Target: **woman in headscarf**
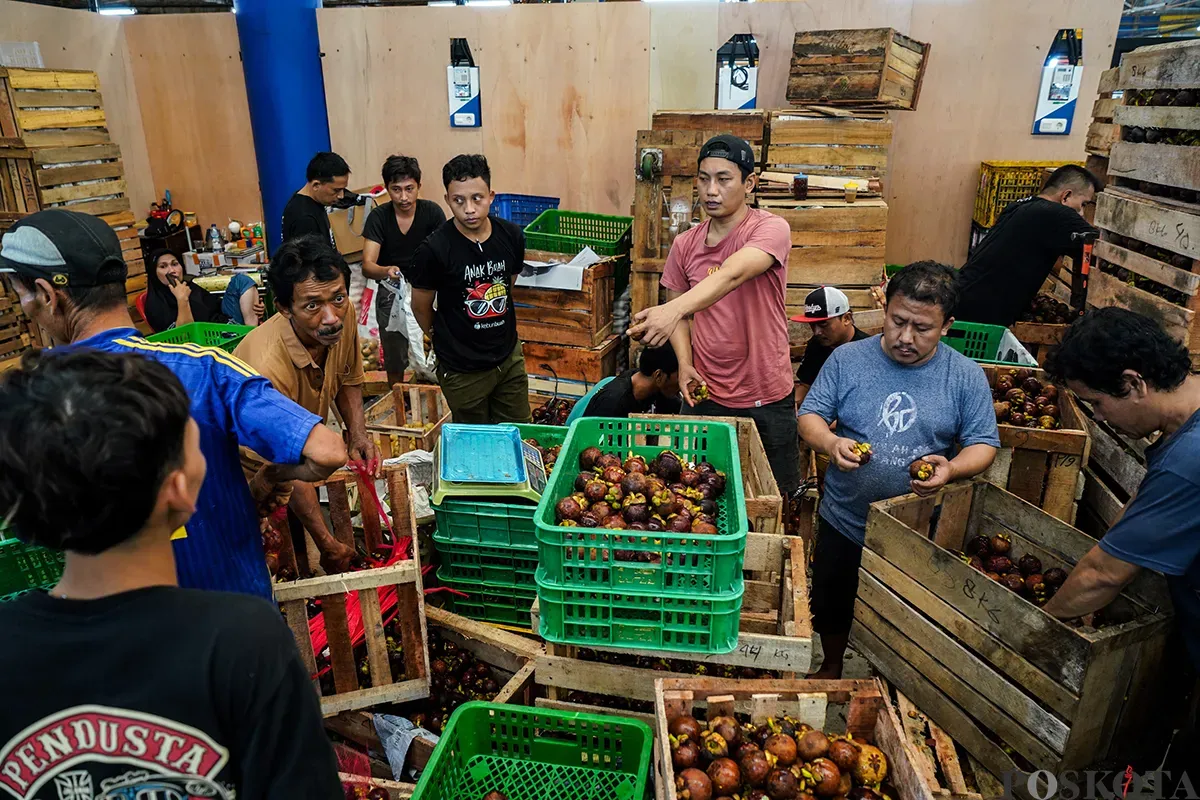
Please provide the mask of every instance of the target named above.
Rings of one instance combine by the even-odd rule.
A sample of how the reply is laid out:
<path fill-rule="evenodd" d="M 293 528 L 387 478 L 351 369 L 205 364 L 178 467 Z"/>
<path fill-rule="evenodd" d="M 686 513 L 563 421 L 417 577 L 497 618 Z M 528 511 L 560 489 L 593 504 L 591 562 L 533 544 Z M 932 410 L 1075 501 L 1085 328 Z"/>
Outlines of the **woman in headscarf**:
<path fill-rule="evenodd" d="M 150 261 L 154 273 L 149 280 L 145 309 L 146 320 L 153 331 L 158 332 L 194 322 L 227 323 L 257 326 L 263 309 L 254 281 L 246 274 L 237 274 L 232 277 L 223 298 L 212 294 L 188 280 L 176 254 L 168 250 L 159 250 L 152 254 Z"/>

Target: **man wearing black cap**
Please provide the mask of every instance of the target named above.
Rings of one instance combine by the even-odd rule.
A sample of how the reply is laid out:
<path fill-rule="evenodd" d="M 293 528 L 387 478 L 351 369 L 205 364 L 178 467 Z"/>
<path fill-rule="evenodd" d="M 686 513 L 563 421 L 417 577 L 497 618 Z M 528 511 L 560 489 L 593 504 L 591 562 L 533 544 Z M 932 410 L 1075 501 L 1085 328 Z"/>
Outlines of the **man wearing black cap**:
<path fill-rule="evenodd" d="M 856 327 L 847 296 L 840 290 L 834 287 L 821 287 L 808 294 L 805 300 L 805 314 L 790 318 L 795 322 L 808 323 L 812 330 L 812 337 L 807 344 L 804 357 L 797 372 L 796 398 L 798 403 L 802 403 L 825 362 L 836 348 L 851 341 L 858 341 L 870 337 Z"/>
<path fill-rule="evenodd" d="M 780 491 L 789 496 L 799 486 L 800 474 L 786 308 L 787 264 L 791 248 L 791 232 L 785 220 L 766 211 L 748 207 L 745 200 L 756 184 L 754 152 L 747 142 L 726 134 L 708 140 L 699 153 L 697 183 L 707 220 L 674 238 L 661 278 L 670 298 L 667 303 L 636 313 L 630 336 L 653 348 L 670 341 L 679 359 L 679 385 L 685 401 L 699 414 L 749 417 L 755 421 Z M 697 401 L 696 390 L 706 385 L 710 399 Z"/>
<path fill-rule="evenodd" d="M 25 313 L 61 344 L 112 352 L 136 352 L 164 363 L 181 381 L 191 399 L 191 414 L 200 429 L 200 446 L 209 466 L 193 517 L 175 537 L 175 555 L 181 587 L 245 592 L 269 599 L 272 595 L 255 505 L 277 483 L 294 480 L 317 481 L 346 463 L 346 449 L 339 436 L 323 425 L 321 419 L 284 397 L 246 364 L 220 349 L 184 344 L 151 343 L 139 335 L 128 312 L 124 287 L 127 271 L 116 234 L 99 217 L 57 209 L 38 212 L 18 222 L 4 235 L 0 255 L 0 271 L 9 273 Z M 240 465 L 239 442 L 271 460 L 248 486 Z M 324 552 L 330 560 L 350 560 L 354 551 L 334 540 Z"/>

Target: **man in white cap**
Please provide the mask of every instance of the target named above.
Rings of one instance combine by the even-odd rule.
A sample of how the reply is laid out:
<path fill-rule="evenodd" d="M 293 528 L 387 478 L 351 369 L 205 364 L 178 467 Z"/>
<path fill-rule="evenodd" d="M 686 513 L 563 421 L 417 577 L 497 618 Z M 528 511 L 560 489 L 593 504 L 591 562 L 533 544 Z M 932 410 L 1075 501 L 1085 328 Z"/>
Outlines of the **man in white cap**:
<path fill-rule="evenodd" d="M 849 342 L 869 338 L 867 334 L 857 329 L 847 296 L 835 287 L 823 286 L 807 294 L 804 314 L 791 318 L 794 322 L 807 323 L 811 326 L 813 336 L 809 341 L 797 373 L 796 399 L 798 404 L 803 403 L 822 366 L 836 348 Z"/>

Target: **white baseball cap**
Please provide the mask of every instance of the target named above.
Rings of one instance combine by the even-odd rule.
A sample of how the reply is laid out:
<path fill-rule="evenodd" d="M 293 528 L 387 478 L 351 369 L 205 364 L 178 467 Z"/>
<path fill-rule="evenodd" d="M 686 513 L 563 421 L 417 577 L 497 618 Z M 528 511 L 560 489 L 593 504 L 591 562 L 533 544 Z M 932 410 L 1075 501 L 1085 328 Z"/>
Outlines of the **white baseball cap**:
<path fill-rule="evenodd" d="M 851 310 L 849 301 L 845 293 L 835 287 L 823 286 L 809 293 L 805 299 L 804 314 L 790 318 L 793 321 L 807 323 L 820 322 L 843 315 Z"/>

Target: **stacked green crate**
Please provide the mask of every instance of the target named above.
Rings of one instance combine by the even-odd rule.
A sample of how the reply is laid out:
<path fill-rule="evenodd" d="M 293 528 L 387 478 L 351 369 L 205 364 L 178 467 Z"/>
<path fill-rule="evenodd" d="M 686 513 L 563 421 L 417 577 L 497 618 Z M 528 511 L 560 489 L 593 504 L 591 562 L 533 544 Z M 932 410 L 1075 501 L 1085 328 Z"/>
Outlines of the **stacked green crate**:
<path fill-rule="evenodd" d="M 535 505 L 521 499 L 488 498 L 483 502 L 448 497 L 434 507 L 437 528 L 433 538 L 440 564 L 437 575 L 441 584 L 467 596 L 446 593 L 447 609 L 472 619 L 527 628 L 536 591 L 535 575 L 538 563 L 538 547 L 534 523 Z M 521 439 L 534 439 L 543 447 L 562 445 L 566 435 L 566 427 L 518 424 Z"/>
<path fill-rule="evenodd" d="M 560 468 L 552 475 L 534 516 L 539 549 L 538 588 L 540 635 L 549 641 L 593 647 L 621 647 L 696 653 L 726 653 L 737 645 L 743 589 L 742 565 L 748 528 L 735 429 L 727 424 L 703 420 L 646 420 L 583 418 L 572 423 L 558 461 Z M 581 453 L 590 446 L 623 457 L 640 454 L 649 462 L 665 450 L 672 450 L 685 462 L 708 462 L 726 475 L 725 493 L 717 500 L 716 535 L 565 526 L 556 522 L 555 505 L 572 491 Z"/>

